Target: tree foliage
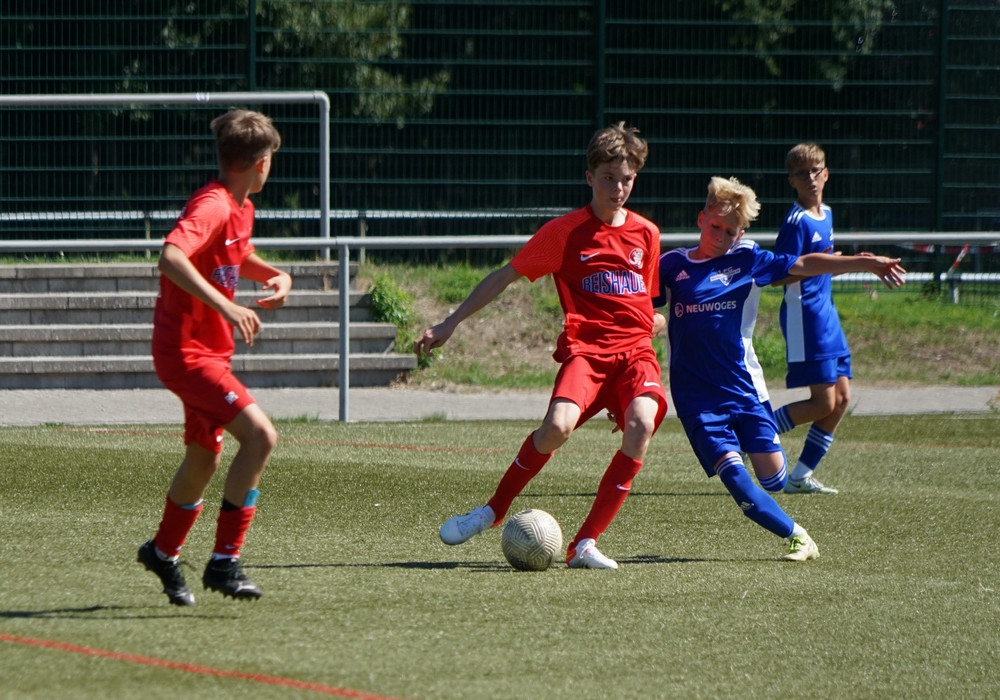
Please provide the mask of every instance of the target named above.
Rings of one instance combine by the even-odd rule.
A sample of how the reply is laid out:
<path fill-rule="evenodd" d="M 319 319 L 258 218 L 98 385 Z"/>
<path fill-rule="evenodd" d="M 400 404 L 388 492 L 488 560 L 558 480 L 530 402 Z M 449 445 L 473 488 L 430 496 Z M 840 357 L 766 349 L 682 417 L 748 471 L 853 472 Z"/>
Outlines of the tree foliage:
<path fill-rule="evenodd" d="M 282 73 L 294 64 L 296 87 L 345 88 L 355 95 L 350 115 L 381 121 L 402 121 L 409 115 L 424 115 L 432 109 L 435 97 L 447 88 L 450 78 L 448 71 L 444 70 L 410 80 L 401 73 L 387 70 L 382 64 L 400 61 L 405 49 L 404 34 L 411 24 L 411 6 L 404 2 L 365 3 L 361 2 L 303 2 L 283 0 L 260 0 L 257 8 L 260 26 L 269 28 L 260 47 L 265 69 L 261 76 L 262 87 L 285 85 Z"/>
<path fill-rule="evenodd" d="M 730 19 L 749 23 L 746 31 L 732 33 L 730 40 L 733 46 L 753 51 L 773 75 L 780 76 L 787 72 L 787 62 L 792 61 L 811 64 L 816 77 L 826 80 L 839 90 L 849 70 L 852 54 L 867 54 L 873 50 L 883 25 L 895 18 L 895 2 L 889 0 L 714 0 Z"/>

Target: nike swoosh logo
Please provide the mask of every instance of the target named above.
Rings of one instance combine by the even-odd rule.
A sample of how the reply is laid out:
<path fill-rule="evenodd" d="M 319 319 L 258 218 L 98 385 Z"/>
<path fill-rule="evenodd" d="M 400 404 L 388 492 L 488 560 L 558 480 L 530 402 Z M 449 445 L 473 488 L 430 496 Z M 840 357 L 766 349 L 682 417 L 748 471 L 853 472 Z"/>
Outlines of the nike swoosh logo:
<path fill-rule="evenodd" d="M 643 384 L 644 387 L 659 386 L 659 383 L 655 382 L 648 381 L 644 381 Z"/>
<path fill-rule="evenodd" d="M 225 242 L 225 246 L 229 246 L 239 241 L 239 237 L 235 239 L 227 239 Z"/>
<path fill-rule="evenodd" d="M 527 468 L 522 465 L 519 461 L 519 458 L 515 458 L 514 463 L 517 467 L 523 470 L 527 470 Z"/>
<path fill-rule="evenodd" d="M 595 257 L 601 253 L 598 252 L 587 255 L 581 254 L 580 257 L 580 261 L 583 262 L 587 261 Z"/>

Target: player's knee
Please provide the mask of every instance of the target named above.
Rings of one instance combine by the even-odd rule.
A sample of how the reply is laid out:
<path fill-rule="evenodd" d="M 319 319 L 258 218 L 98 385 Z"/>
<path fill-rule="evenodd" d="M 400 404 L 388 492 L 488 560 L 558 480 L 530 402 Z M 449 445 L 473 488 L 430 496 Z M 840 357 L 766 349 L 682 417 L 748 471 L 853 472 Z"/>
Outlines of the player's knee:
<path fill-rule="evenodd" d="M 539 451 L 547 453 L 555 450 L 568 440 L 575 426 L 555 418 L 547 418 L 543 423 L 536 431 L 534 438 L 534 442 L 535 446 Z"/>
<path fill-rule="evenodd" d="M 851 397 L 849 389 L 843 391 L 839 391 L 836 395 L 835 402 L 831 412 L 841 415 L 845 414 L 849 408 Z"/>
<path fill-rule="evenodd" d="M 637 439 L 648 443 L 656 429 L 655 416 L 644 416 L 632 415 L 626 424 L 625 429 Z"/>
<path fill-rule="evenodd" d="M 277 445 L 278 439 L 277 432 L 273 425 L 270 421 L 256 422 L 240 441 L 242 445 L 252 448 L 260 454 L 267 455 L 271 453 Z"/>

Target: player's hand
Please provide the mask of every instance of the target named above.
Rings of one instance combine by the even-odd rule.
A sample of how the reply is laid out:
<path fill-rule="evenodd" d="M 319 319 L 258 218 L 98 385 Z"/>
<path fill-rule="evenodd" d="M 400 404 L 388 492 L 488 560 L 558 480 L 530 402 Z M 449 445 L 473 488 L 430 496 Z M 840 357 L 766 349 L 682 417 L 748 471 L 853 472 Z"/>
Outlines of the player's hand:
<path fill-rule="evenodd" d="M 223 316 L 239 333 L 245 343 L 249 346 L 253 346 L 255 336 L 260 331 L 261 323 L 259 318 L 254 310 L 239 305 L 231 302 L 223 311 Z"/>
<path fill-rule="evenodd" d="M 901 258 L 890 258 L 883 256 L 871 256 L 870 261 L 872 264 L 872 272 L 881 279 L 886 286 L 891 289 L 899 287 L 905 284 L 906 271 L 900 264 Z"/>
<path fill-rule="evenodd" d="M 453 333 L 453 329 L 448 326 L 445 321 L 425 330 L 421 336 L 414 341 L 413 349 L 418 358 L 424 355 L 430 355 L 431 351 L 444 345 Z"/>
<path fill-rule="evenodd" d="M 612 422 L 612 427 L 611 434 L 613 435 L 621 430 L 617 424 L 616 415 L 608 410 L 607 415 L 608 420 Z"/>
<path fill-rule="evenodd" d="M 662 334 L 667 324 L 667 322 L 664 315 L 654 311 L 653 318 L 653 322 L 652 337 L 657 337 Z"/>
<path fill-rule="evenodd" d="M 281 272 L 281 273 L 267 280 L 262 286 L 262 291 L 266 291 L 271 290 L 272 292 L 269 296 L 256 300 L 256 304 L 262 308 L 272 310 L 280 308 L 284 305 L 288 295 L 292 286 L 292 279 L 287 273 Z"/>

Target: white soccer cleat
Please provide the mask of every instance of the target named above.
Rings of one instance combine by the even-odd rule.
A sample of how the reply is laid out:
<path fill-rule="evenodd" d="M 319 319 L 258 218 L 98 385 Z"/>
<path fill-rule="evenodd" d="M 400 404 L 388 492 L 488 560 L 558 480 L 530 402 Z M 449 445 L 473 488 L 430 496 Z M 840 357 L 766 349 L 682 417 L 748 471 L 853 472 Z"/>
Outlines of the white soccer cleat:
<path fill-rule="evenodd" d="M 450 518 L 440 527 L 439 534 L 441 539 L 445 544 L 454 545 L 463 543 L 486 530 L 496 522 L 496 515 L 490 506 L 486 505 L 472 509 L 467 513 Z"/>
<path fill-rule="evenodd" d="M 805 561 L 818 558 L 819 556 L 818 548 L 814 541 L 807 535 L 794 536 L 790 538 L 787 553 L 783 558 L 789 561 Z"/>
<path fill-rule="evenodd" d="M 618 569 L 617 562 L 605 556 L 597 549 L 595 540 L 591 538 L 585 538 L 578 542 L 567 560 L 568 568 L 606 569 Z"/>
<path fill-rule="evenodd" d="M 801 494 L 822 494 L 829 495 L 838 494 L 838 489 L 825 486 L 813 477 L 810 476 L 800 482 L 787 481 L 783 489 L 784 493 Z"/>

